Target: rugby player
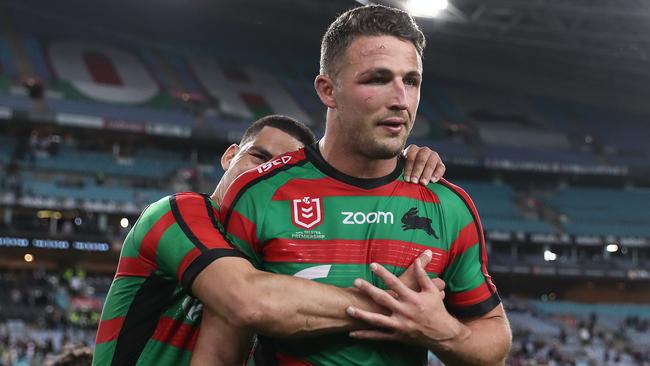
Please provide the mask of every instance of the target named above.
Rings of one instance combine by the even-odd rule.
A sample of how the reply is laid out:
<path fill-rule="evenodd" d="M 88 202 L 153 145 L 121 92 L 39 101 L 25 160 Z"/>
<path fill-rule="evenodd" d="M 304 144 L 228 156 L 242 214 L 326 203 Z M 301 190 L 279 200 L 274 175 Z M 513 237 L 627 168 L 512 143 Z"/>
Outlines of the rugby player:
<path fill-rule="evenodd" d="M 351 303 L 347 313 L 380 329 L 352 331 L 352 339 L 345 334 L 319 336 L 302 339 L 261 338 L 266 361 L 282 365 L 421 365 L 426 364 L 428 349 L 449 365 L 486 365 L 503 364 L 511 344 L 511 333 L 499 296 L 487 270 L 485 242 L 479 218 L 471 200 L 462 189 L 444 180 L 424 186 L 405 183 L 400 155 L 416 117 L 422 79 L 422 54 L 425 42 L 424 36 L 410 16 L 402 11 L 381 6 L 365 6 L 345 12 L 330 25 L 322 40 L 320 73 L 315 80 L 315 89 L 327 110 L 325 135 L 319 142 L 277 158 L 256 170 L 248 171 L 232 183 L 221 205 L 221 218 L 231 241 L 259 268 L 279 274 L 294 275 L 309 274 L 314 281 L 344 287 L 355 285 L 390 312 L 366 311 Z M 414 261 L 420 287 L 415 291 L 402 286 L 396 278 L 425 249 L 433 251 L 433 260 L 424 268 Z M 447 287 L 445 296 L 429 281 L 429 277 L 443 277 Z M 236 289 L 226 284 L 221 290 L 236 296 Z M 395 292 L 392 296 L 381 290 L 387 286 Z M 287 295 L 299 300 L 301 296 L 287 291 Z M 287 321 L 292 321 L 293 314 L 287 313 Z"/>
<path fill-rule="evenodd" d="M 355 289 L 341 289 L 302 279 L 264 273 L 256 270 L 239 253 L 225 242 L 218 228 L 218 205 L 226 188 L 240 173 L 267 161 L 274 156 L 298 149 L 315 141 L 312 132 L 299 122 L 283 116 L 269 116 L 254 123 L 245 133 L 239 145 L 232 144 L 222 156 L 222 164 L 226 172 L 211 197 L 194 193 L 181 193 L 166 197 L 147 207 L 126 237 L 115 277 L 104 306 L 97 335 L 93 365 L 178 365 L 189 364 L 196 341 L 202 308 L 200 298 L 212 311 L 217 307 L 231 316 L 223 327 L 234 325 L 241 329 L 256 329 L 277 335 L 293 335 L 335 329 L 350 329 L 359 322 L 345 315 L 345 308 L 350 301 L 367 309 L 378 309 Z M 443 175 L 444 169 L 437 154 L 429 149 L 413 147 L 406 152 L 413 178 L 427 181 L 434 175 Z M 240 270 L 221 276 L 201 275 L 201 284 L 194 284 L 196 276 L 209 264 L 212 272 L 218 258 L 231 258 Z M 221 364 L 234 364 L 244 358 L 239 350 L 242 342 L 231 334 L 219 344 L 228 350 L 221 355 Z M 223 283 L 235 284 L 241 289 L 233 296 L 216 301 Z M 287 321 L 287 312 L 295 315 Z M 289 298 L 289 293 L 301 299 Z M 198 298 L 191 296 L 191 289 Z"/>

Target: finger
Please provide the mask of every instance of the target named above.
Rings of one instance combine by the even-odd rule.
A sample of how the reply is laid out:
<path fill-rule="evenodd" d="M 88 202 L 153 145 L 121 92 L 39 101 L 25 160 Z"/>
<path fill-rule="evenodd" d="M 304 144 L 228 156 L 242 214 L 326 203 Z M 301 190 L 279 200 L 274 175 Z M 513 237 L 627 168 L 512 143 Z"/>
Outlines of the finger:
<path fill-rule="evenodd" d="M 425 267 L 431 262 L 432 258 L 432 254 L 431 250 L 426 249 L 428 250 L 423 251 L 406 270 L 400 277 L 400 278 L 406 275 L 409 273 L 414 271 L 414 265 L 415 261 L 418 261 Z"/>
<path fill-rule="evenodd" d="M 414 290 L 420 290 L 413 276 L 414 269 L 414 265 L 412 262 L 409 266 L 399 278 L 406 286 Z M 432 253 L 430 250 L 426 250 L 418 256 L 414 262 L 418 261 L 425 267 L 429 264 L 432 259 Z"/>
<path fill-rule="evenodd" d="M 397 310 L 400 306 L 399 302 L 390 294 L 385 291 L 380 289 L 364 280 L 360 279 L 356 279 L 354 282 L 355 287 L 370 297 L 374 301 L 378 304 L 381 305 L 390 310 Z"/>
<path fill-rule="evenodd" d="M 393 274 L 387 270 L 382 266 L 376 263 L 371 263 L 370 268 L 374 274 L 384 281 L 387 287 L 396 292 L 399 297 L 403 299 L 409 297 L 414 292 L 409 288 L 402 282 Z M 415 261 L 415 266 L 419 265 L 419 261 Z M 395 307 L 390 309 L 396 309 Z"/>
<path fill-rule="evenodd" d="M 415 264 L 415 276 L 418 283 L 422 291 L 429 291 L 437 288 L 430 279 L 425 271 L 423 267 L 418 260 Z"/>
<path fill-rule="evenodd" d="M 437 277 L 437 278 L 432 279 L 431 281 L 436 288 L 441 291 L 444 291 L 446 285 L 445 281 Z"/>
<path fill-rule="evenodd" d="M 433 174 L 432 181 L 432 182 L 436 182 L 440 180 L 440 178 L 442 178 L 446 171 L 446 167 L 444 163 L 440 160 L 436 167 L 436 168 Z"/>
<path fill-rule="evenodd" d="M 434 151 L 429 157 L 425 165 L 419 181 L 420 184 L 425 185 L 432 181 L 434 172 L 436 167 L 439 162 L 439 156 Z"/>
<path fill-rule="evenodd" d="M 438 180 L 435 177 L 436 170 L 442 163 L 440 155 L 436 151 L 431 151 L 431 153 L 429 156 L 420 179 L 420 184 L 425 185 L 432 181 L 434 182 Z"/>
<path fill-rule="evenodd" d="M 405 158 L 404 176 L 404 180 L 410 182 L 412 172 L 413 164 L 415 158 L 416 152 L 413 150 L 417 150 L 415 145 L 411 144 L 403 151 L 403 155 Z"/>
<path fill-rule="evenodd" d="M 389 329 L 395 329 L 397 321 L 391 317 L 381 314 L 367 311 L 351 306 L 346 309 L 346 313 L 350 316 L 374 326 Z"/>
<path fill-rule="evenodd" d="M 424 267 L 425 267 L 431 262 L 432 258 L 432 251 L 428 249 L 427 249 L 420 254 L 416 260 L 417 261 Z"/>
<path fill-rule="evenodd" d="M 431 154 L 432 150 L 426 147 L 419 147 L 416 156 L 415 155 L 410 181 L 413 183 L 418 183 L 423 177 L 423 172 Z"/>
<path fill-rule="evenodd" d="M 395 333 L 387 332 L 376 330 L 361 330 L 357 331 L 350 332 L 350 337 L 358 339 L 377 340 L 399 340 L 399 336 Z"/>

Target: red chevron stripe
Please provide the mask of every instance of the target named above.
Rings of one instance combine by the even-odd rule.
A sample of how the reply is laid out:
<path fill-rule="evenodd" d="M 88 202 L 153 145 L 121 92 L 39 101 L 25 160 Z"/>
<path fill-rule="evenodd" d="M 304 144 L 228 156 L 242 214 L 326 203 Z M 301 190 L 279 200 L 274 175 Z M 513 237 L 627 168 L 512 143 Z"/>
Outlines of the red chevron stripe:
<path fill-rule="evenodd" d="M 487 267 L 488 259 L 484 233 L 478 212 L 478 210 L 469 196 L 463 189 L 442 178 L 439 182 L 451 189 L 461 197 L 471 212 L 478 228 L 478 232 L 477 235 L 480 242 L 481 268 L 491 292 L 496 292 L 496 287 L 491 280 L 491 277 L 488 273 Z"/>
<path fill-rule="evenodd" d="M 176 275 L 179 282 L 180 283 L 182 283 L 182 277 L 185 271 L 189 266 L 197 257 L 201 255 L 201 251 L 197 248 L 194 248 L 184 256 L 178 267 Z M 188 291 L 191 289 L 187 289 Z"/>
<path fill-rule="evenodd" d="M 276 353 L 276 360 L 278 364 L 278 366 L 312 366 L 312 364 L 302 360 L 289 356 L 278 353 Z"/>
<path fill-rule="evenodd" d="M 139 253 L 140 258 L 144 261 L 155 270 L 157 268 L 156 255 L 157 246 L 161 237 L 168 228 L 176 222 L 171 211 L 171 210 L 163 215 L 151 228 L 143 238 Z"/>
<path fill-rule="evenodd" d="M 162 316 L 159 321 L 157 326 L 151 338 L 170 345 L 171 345 L 180 349 L 193 350 L 198 336 L 199 327 L 194 327 L 183 322 L 164 316 Z"/>
<path fill-rule="evenodd" d="M 142 260 L 141 258 L 125 257 L 120 257 L 115 277 L 131 276 L 142 277 L 148 277 L 156 268 L 150 264 L 149 261 Z"/>
<path fill-rule="evenodd" d="M 362 190 L 364 196 L 389 197 L 403 197 L 410 198 L 425 202 L 434 203 L 440 203 L 439 198 L 431 191 L 427 188 L 418 184 L 409 183 L 398 180 L 386 185 L 373 189 L 367 190 L 358 188 L 329 177 L 317 179 L 292 179 L 278 189 L 273 196 L 273 200 L 291 200 L 304 197 L 324 197 L 359 196 Z"/>
<path fill-rule="evenodd" d="M 455 293 L 448 294 L 447 301 L 448 301 L 455 306 L 460 307 L 464 307 L 469 306 L 480 303 L 484 301 L 490 297 L 492 293 L 485 282 L 482 282 L 480 286 L 472 290 L 467 291 L 463 292 Z"/>
<path fill-rule="evenodd" d="M 105 320 L 101 320 L 99 324 L 97 333 L 96 338 L 96 344 L 107 342 L 117 339 L 121 329 L 124 322 L 125 317 L 119 317 L 111 319 Z"/>
<path fill-rule="evenodd" d="M 218 220 L 218 212 L 211 206 L 207 207 L 204 197 L 195 193 L 182 193 L 176 195 L 176 204 L 180 215 L 196 238 L 208 249 L 221 248 L 231 248 L 224 238 L 220 231 L 213 225 L 207 210 L 210 209 Z"/>
<path fill-rule="evenodd" d="M 457 257 L 461 255 L 469 248 L 479 242 L 478 234 L 476 230 L 476 226 L 474 222 L 471 222 L 463 228 L 459 233 L 458 236 L 450 246 L 449 259 L 449 265 L 453 263 Z"/>
<path fill-rule="evenodd" d="M 238 212 L 233 210 L 232 213 L 228 230 L 231 235 L 251 245 L 254 252 L 259 253 L 259 242 L 256 233 L 257 229 L 256 224 L 251 221 L 247 218 Z"/>
<path fill-rule="evenodd" d="M 417 256 L 427 249 L 432 250 L 433 254 L 432 262 L 425 268 L 428 272 L 439 274 L 443 271 L 447 263 L 448 253 L 440 248 L 430 247 L 397 240 L 376 239 L 364 240 L 306 240 L 284 239 L 274 239 L 266 243 L 263 249 L 264 260 L 268 262 L 315 263 L 350 264 L 369 264 L 373 262 L 405 268 L 409 266 Z"/>

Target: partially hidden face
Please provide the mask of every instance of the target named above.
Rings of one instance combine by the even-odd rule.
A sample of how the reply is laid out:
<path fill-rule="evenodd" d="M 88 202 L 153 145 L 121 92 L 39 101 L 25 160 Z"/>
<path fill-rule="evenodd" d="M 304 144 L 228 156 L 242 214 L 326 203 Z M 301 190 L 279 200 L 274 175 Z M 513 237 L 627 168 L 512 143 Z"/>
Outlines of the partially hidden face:
<path fill-rule="evenodd" d="M 277 128 L 266 126 L 252 139 L 238 147 L 236 153 L 228 162 L 225 173 L 222 179 L 226 179 L 228 186 L 238 176 L 244 172 L 268 161 L 274 157 L 288 152 L 298 150 L 304 146 L 299 140 Z"/>

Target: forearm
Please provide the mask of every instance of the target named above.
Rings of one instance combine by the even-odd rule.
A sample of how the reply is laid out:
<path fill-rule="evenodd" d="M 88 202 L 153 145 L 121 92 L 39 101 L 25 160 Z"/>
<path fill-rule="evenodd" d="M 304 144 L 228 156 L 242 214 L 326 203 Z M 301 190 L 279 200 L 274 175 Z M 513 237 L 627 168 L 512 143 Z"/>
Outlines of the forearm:
<path fill-rule="evenodd" d="M 234 327 L 215 313 L 204 308 L 202 315 L 200 330 L 192 355 L 191 366 L 215 366 L 242 365 L 245 361 L 249 353 L 252 341 L 252 332 L 245 328 Z"/>
<path fill-rule="evenodd" d="M 303 279 L 280 275 L 275 275 L 263 272 L 259 272 L 251 276 L 248 283 L 252 291 L 260 295 L 254 300 L 257 311 L 252 315 L 249 323 L 258 333 L 271 336 L 282 337 L 302 337 L 335 332 L 366 328 L 369 326 L 348 316 L 345 309 L 352 304 L 358 307 L 380 312 L 381 308 L 367 297 L 354 288 L 341 288 Z"/>
<path fill-rule="evenodd" d="M 256 333 L 277 337 L 304 336 L 363 328 L 368 326 L 348 316 L 344 310 L 352 304 L 360 308 L 380 312 L 381 308 L 356 289 L 346 289 L 322 284 L 309 280 L 258 271 L 242 259 L 222 258 L 205 268 L 197 277 L 193 286 L 193 291 L 210 310 L 218 314 L 233 326 L 253 329 Z"/>
<path fill-rule="evenodd" d="M 448 339 L 434 341 L 429 344 L 429 348 L 433 351 L 440 360 L 449 365 L 503 365 L 511 346 L 511 331 L 501 305 L 487 315 L 478 319 L 464 322 L 453 319 L 449 326 L 453 329 L 453 336 Z"/>

